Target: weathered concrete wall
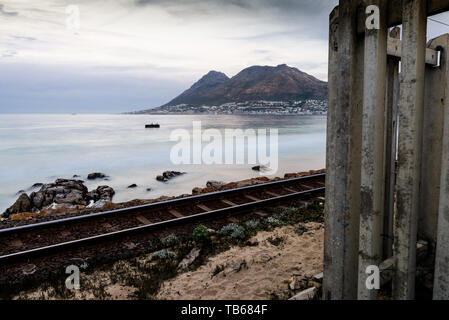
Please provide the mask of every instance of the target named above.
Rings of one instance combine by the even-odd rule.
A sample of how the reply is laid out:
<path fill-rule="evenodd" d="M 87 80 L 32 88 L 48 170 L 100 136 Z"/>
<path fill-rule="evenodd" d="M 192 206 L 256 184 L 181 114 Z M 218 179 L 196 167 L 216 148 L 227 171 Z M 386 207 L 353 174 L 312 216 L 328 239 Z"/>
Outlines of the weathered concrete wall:
<path fill-rule="evenodd" d="M 429 0 L 373 0 L 369 3 L 362 0 L 340 0 L 340 4 L 330 15 L 329 44 L 329 99 L 327 145 L 327 159 L 324 268 L 323 292 L 325 299 L 377 299 L 376 291 L 365 287 L 367 276 L 365 272 L 368 265 L 394 265 L 387 278 L 393 277 L 393 299 L 413 299 L 415 288 L 417 242 L 418 235 L 429 242 L 430 253 L 436 239 L 437 244 L 434 299 L 449 299 L 449 109 L 448 60 L 449 34 L 435 39 L 426 46 L 427 15 L 449 7 L 449 1 Z M 381 30 L 360 30 L 367 4 L 380 6 Z M 399 40 L 399 29 L 392 30 L 393 40 L 387 40 L 388 27 L 393 19 L 399 19 L 403 26 L 403 41 Z M 437 50 L 442 49 L 440 66 L 436 65 Z M 399 63 L 402 59 L 400 86 L 399 90 Z M 402 4 L 391 12 L 391 3 Z"/>

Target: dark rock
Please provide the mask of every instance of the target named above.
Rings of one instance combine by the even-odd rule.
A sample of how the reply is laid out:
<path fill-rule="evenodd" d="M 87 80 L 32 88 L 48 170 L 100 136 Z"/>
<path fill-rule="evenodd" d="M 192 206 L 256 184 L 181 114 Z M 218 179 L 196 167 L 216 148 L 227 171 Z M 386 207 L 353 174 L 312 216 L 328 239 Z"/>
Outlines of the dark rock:
<path fill-rule="evenodd" d="M 18 191 L 15 195 L 18 196 L 24 193 L 27 193 L 23 190 Z"/>
<path fill-rule="evenodd" d="M 206 187 L 209 188 L 218 188 L 224 185 L 225 185 L 225 183 L 220 181 L 209 181 L 206 183 Z"/>
<path fill-rule="evenodd" d="M 79 205 L 86 206 L 92 200 L 96 202 L 100 200 L 104 202 L 111 201 L 115 193 L 114 189 L 108 186 L 101 186 L 94 190 L 88 193 L 88 188 L 84 185 L 84 181 L 80 180 L 58 179 L 55 182 L 43 185 L 39 191 L 31 193 L 29 198 L 24 192 L 19 198 L 14 205 L 5 212 L 4 216 L 7 217 L 13 213 L 26 212 L 37 212 L 46 207 L 54 203 L 61 205 L 74 206 Z"/>
<path fill-rule="evenodd" d="M 238 272 L 242 270 L 242 268 L 247 268 L 247 262 L 244 260 L 240 260 L 234 263 L 233 264 L 233 270 L 236 272 Z"/>
<path fill-rule="evenodd" d="M 146 191 L 149 192 L 153 190 L 151 188 L 147 188 Z"/>
<path fill-rule="evenodd" d="M 169 171 L 165 171 L 162 175 L 158 175 L 156 178 L 157 181 L 165 182 L 177 176 L 185 174 L 185 172 Z"/>
<path fill-rule="evenodd" d="M 197 187 L 196 187 L 192 189 L 192 194 L 197 195 L 202 193 L 202 189 Z"/>
<path fill-rule="evenodd" d="M 108 177 L 103 173 L 100 173 L 96 172 L 98 173 L 92 173 L 88 174 L 87 180 L 88 178 L 88 180 L 103 179 Z"/>
<path fill-rule="evenodd" d="M 85 195 L 84 193 L 78 190 L 72 190 L 70 193 L 66 194 L 58 194 L 55 198 L 55 202 L 58 204 L 81 205 L 87 205 L 87 203 L 85 200 Z"/>
<path fill-rule="evenodd" d="M 31 201 L 29 197 L 26 193 L 22 193 L 19 197 L 14 204 L 3 213 L 2 216 L 6 218 L 13 214 L 24 212 L 28 212 L 32 209 Z"/>
<path fill-rule="evenodd" d="M 100 197 L 97 191 L 98 190 L 93 190 L 89 192 L 86 195 L 87 198 L 90 203 L 90 201 L 97 202 L 100 198 Z"/>
<path fill-rule="evenodd" d="M 94 200 L 92 201 L 96 202 L 101 200 L 104 201 L 111 201 L 115 193 L 114 189 L 108 186 L 100 186 L 95 190 L 93 190 L 87 193 L 87 197 L 88 201 Z"/>
<path fill-rule="evenodd" d="M 252 170 L 257 171 L 265 171 L 269 169 L 265 166 L 259 165 L 252 167 Z"/>
<path fill-rule="evenodd" d="M 77 175 L 73 175 L 73 178 L 79 178 L 81 176 Z"/>
<path fill-rule="evenodd" d="M 108 186 L 99 186 L 96 191 L 97 191 L 100 197 L 100 199 L 109 201 L 112 200 L 112 199 L 115 194 L 115 193 L 114 189 Z"/>
<path fill-rule="evenodd" d="M 39 192 L 35 193 L 33 192 L 30 196 L 31 200 L 32 198 L 33 207 L 38 208 L 42 208 L 43 203 L 45 198 L 45 196 L 43 192 Z"/>
<path fill-rule="evenodd" d="M 129 186 L 127 187 L 129 188 L 137 188 L 137 184 L 133 184 Z"/>
<path fill-rule="evenodd" d="M 31 189 L 42 187 L 44 184 L 42 183 L 37 183 L 33 184 L 30 188 Z"/>
<path fill-rule="evenodd" d="M 298 225 L 300 226 L 295 227 L 294 232 L 299 235 L 301 236 L 302 235 L 309 230 L 308 229 L 307 227 L 303 225 Z"/>

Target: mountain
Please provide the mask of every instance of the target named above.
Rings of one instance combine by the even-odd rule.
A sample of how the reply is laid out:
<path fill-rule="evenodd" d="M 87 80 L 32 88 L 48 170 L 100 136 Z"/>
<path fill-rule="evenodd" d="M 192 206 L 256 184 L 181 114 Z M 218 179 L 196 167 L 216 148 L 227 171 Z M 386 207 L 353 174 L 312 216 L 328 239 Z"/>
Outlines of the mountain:
<path fill-rule="evenodd" d="M 233 77 L 229 78 L 223 73 L 212 71 L 204 76 L 189 89 L 162 107 L 186 104 L 197 106 L 206 105 L 218 105 L 229 102 L 240 102 L 261 100 L 274 101 L 286 101 L 310 99 L 327 100 L 327 83 L 319 80 L 297 69 L 283 64 L 275 67 L 267 66 L 253 66 L 243 70 Z"/>
<path fill-rule="evenodd" d="M 169 106 L 181 104 L 201 105 L 210 93 L 214 91 L 230 79 L 223 73 L 215 71 L 211 71 L 204 76 L 198 81 L 190 88 L 164 106 Z"/>

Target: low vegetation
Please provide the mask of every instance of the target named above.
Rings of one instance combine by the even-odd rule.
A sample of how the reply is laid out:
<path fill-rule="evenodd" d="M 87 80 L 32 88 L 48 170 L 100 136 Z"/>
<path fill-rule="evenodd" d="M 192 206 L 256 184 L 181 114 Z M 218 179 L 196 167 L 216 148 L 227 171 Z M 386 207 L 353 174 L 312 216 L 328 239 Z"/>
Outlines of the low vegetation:
<path fill-rule="evenodd" d="M 296 234 L 300 235 L 307 231 L 302 224 L 310 222 L 323 222 L 323 214 L 324 208 L 322 203 L 316 202 L 306 207 L 294 207 L 287 209 L 267 209 L 271 213 L 270 217 L 253 219 L 240 223 L 231 223 L 222 227 L 218 231 L 214 231 L 202 225 L 195 228 L 190 236 L 182 237 L 172 234 L 160 239 L 160 244 L 157 251 L 134 258 L 123 260 L 110 264 L 99 266 L 90 266 L 89 270 L 85 270 L 85 276 L 89 280 L 82 282 L 82 292 L 89 292 L 88 297 L 98 299 L 111 299 L 110 295 L 105 288 L 109 285 L 118 284 L 133 288 L 133 297 L 137 299 L 153 299 L 163 282 L 176 276 L 179 272 L 179 263 L 195 248 L 201 248 L 201 254 L 192 261 L 186 271 L 191 271 L 196 269 L 207 262 L 208 258 L 226 250 L 233 246 L 239 246 L 258 245 L 247 241 L 260 231 L 271 231 L 283 225 L 294 225 Z M 41 292 L 30 297 L 37 299 L 47 299 L 51 298 L 64 299 L 80 298 L 77 294 L 66 289 L 64 282 L 65 277 L 62 275 L 34 289 L 32 292 Z M 274 247 L 280 245 L 286 240 L 282 237 L 275 237 L 268 240 Z M 22 292 L 5 298 L 26 298 L 30 296 Z M 216 266 L 210 276 L 215 276 L 223 270 L 223 266 Z M 96 274 L 108 274 L 101 280 L 96 279 Z"/>

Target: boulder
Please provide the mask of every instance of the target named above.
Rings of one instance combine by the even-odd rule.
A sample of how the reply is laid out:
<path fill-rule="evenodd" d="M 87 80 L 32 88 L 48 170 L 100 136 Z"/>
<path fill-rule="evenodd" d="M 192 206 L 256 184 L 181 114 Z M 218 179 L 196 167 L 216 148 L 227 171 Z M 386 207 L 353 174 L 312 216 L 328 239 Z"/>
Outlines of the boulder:
<path fill-rule="evenodd" d="M 156 178 L 156 180 L 162 182 L 166 182 L 171 179 L 177 176 L 185 174 L 185 172 L 169 171 L 164 171 L 162 175 L 158 175 Z"/>
<path fill-rule="evenodd" d="M 251 168 L 253 169 L 251 170 L 256 171 L 265 171 L 269 169 L 265 166 L 261 165 L 258 165 Z"/>
<path fill-rule="evenodd" d="M 244 260 L 240 260 L 236 262 L 234 262 L 232 266 L 234 271 L 236 272 L 240 272 L 243 268 L 247 268 L 247 262 Z"/>
<path fill-rule="evenodd" d="M 128 186 L 128 188 L 137 188 L 137 184 L 130 184 L 132 185 Z"/>
<path fill-rule="evenodd" d="M 16 203 L 3 214 L 4 217 L 9 217 L 11 214 L 25 212 L 37 212 L 52 205 L 56 205 L 58 208 L 62 207 L 85 206 L 91 202 L 95 203 L 100 200 L 104 203 L 111 201 L 115 193 L 114 189 L 108 186 L 101 186 L 94 190 L 88 193 L 88 188 L 84 185 L 84 181 L 80 180 L 58 179 L 53 183 L 51 183 L 42 185 L 39 191 L 32 192 L 29 197 L 26 193 L 21 194 Z"/>
<path fill-rule="evenodd" d="M 108 186 L 99 186 L 97 189 L 97 191 L 100 197 L 100 199 L 104 200 L 111 201 L 115 193 L 114 189 Z"/>
<path fill-rule="evenodd" d="M 55 202 L 58 204 L 80 205 L 87 205 L 87 203 L 85 199 L 85 194 L 78 190 L 72 190 L 70 193 L 66 194 L 60 194 L 55 197 Z"/>
<path fill-rule="evenodd" d="M 38 193 L 33 192 L 30 197 L 31 197 L 33 204 L 34 207 L 38 208 L 42 208 L 45 197 L 44 193 L 42 192 L 36 192 Z"/>
<path fill-rule="evenodd" d="M 106 201 L 111 201 L 115 193 L 114 189 L 108 186 L 100 186 L 95 190 L 93 190 L 87 193 L 87 200 L 89 201 L 93 200 L 95 202 L 102 200 Z"/>
<path fill-rule="evenodd" d="M 103 173 L 95 172 L 97 173 L 92 173 L 88 174 L 87 180 L 88 178 L 88 180 L 103 179 L 107 177 L 104 173 Z"/>
<path fill-rule="evenodd" d="M 206 187 L 208 188 L 212 188 L 216 189 L 221 187 L 221 186 L 225 185 L 225 183 L 221 181 L 217 181 L 211 180 L 213 181 L 209 181 L 206 183 Z"/>
<path fill-rule="evenodd" d="M 6 218 L 10 216 L 12 214 L 24 212 L 28 212 L 31 210 L 32 206 L 31 201 L 29 197 L 26 193 L 22 193 L 19 197 L 14 204 L 3 213 L 2 216 Z"/>

